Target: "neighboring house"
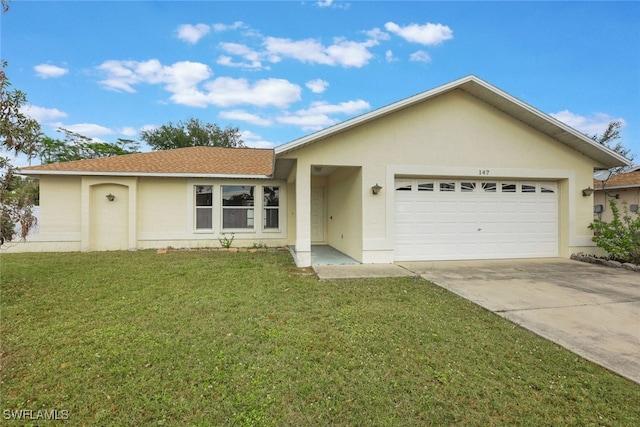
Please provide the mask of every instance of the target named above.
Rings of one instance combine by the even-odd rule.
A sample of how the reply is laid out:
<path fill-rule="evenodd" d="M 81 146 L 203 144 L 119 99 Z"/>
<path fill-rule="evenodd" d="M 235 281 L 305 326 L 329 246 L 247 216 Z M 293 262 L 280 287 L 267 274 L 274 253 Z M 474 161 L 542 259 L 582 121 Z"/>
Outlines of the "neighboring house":
<path fill-rule="evenodd" d="M 640 165 L 625 173 L 611 176 L 606 182 L 594 180 L 593 184 L 594 192 L 594 216 L 604 221 L 611 221 L 612 217 L 611 209 L 609 204 L 611 199 L 615 200 L 622 213 L 623 205 L 625 202 L 628 209 L 633 212 L 638 212 L 638 207 L 640 204 Z"/>
<path fill-rule="evenodd" d="M 255 243 L 291 246 L 298 266 L 310 266 L 312 245 L 329 245 L 363 263 L 391 263 L 396 261 L 550 257 L 565 256 L 594 247 L 590 228 L 594 200 L 581 192 L 592 184 L 593 171 L 629 164 L 625 159 L 575 130 L 476 77 L 470 75 L 269 150 L 197 147 L 22 168 L 20 173 L 40 178 L 40 234 L 14 250 L 63 250 L 76 251 L 172 247 L 216 247 L 223 234 L 234 233 L 234 246 L 250 246 Z"/>

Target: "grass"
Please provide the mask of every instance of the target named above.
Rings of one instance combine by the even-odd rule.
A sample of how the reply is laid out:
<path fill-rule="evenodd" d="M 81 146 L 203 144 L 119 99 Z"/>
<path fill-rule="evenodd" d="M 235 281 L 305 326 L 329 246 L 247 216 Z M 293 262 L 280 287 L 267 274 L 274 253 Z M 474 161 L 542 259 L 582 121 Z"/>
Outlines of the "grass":
<path fill-rule="evenodd" d="M 476 306 L 425 281 L 413 278 L 351 280 L 320 282 L 307 270 L 296 269 L 286 252 L 237 253 L 175 250 L 161 256 L 153 251 L 134 252 L 1 255 L 0 415 L 8 425 L 22 425 L 23 421 L 10 421 L 10 411 L 65 411 L 71 425 L 404 425 L 570 425 L 597 426 L 640 425 L 639 385 L 619 377 Z"/>

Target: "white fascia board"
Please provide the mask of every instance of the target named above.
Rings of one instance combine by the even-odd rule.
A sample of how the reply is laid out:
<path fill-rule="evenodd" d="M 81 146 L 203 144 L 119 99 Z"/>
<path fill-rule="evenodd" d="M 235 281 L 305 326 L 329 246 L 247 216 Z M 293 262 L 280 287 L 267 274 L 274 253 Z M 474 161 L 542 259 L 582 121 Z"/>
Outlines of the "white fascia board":
<path fill-rule="evenodd" d="M 221 174 L 203 174 L 181 173 L 142 173 L 120 172 L 107 172 L 85 171 L 57 171 L 45 170 L 39 171 L 25 171 L 23 172 L 18 169 L 16 173 L 20 175 L 34 176 L 41 175 L 74 176 L 106 176 L 129 177 L 160 177 L 183 178 L 213 178 L 236 179 L 274 179 L 269 175 L 243 175 Z"/>
<path fill-rule="evenodd" d="M 600 150 L 622 162 L 627 166 L 631 164 L 631 161 L 607 147 L 592 139 L 563 122 L 550 115 L 543 112 L 497 88 L 492 86 L 482 80 L 476 82 L 494 91 L 518 106 L 539 117 L 546 120 L 566 132 L 588 144 Z"/>
<path fill-rule="evenodd" d="M 562 122 L 486 82 L 474 75 L 470 75 L 432 89 L 404 99 L 314 133 L 274 148 L 276 156 L 317 141 L 377 118 L 457 88 L 464 90 L 463 85 L 471 82 L 499 96 L 532 115 L 544 120 L 608 156 L 625 165 L 629 165 L 630 161 L 612 150 L 602 145 Z M 602 159 L 594 159 L 607 164 Z M 576 146 L 571 148 L 580 151 Z M 559 139 L 564 143 L 569 142 Z"/>
<path fill-rule="evenodd" d="M 627 189 L 640 188 L 640 184 L 628 184 L 624 185 L 619 185 L 605 186 L 605 188 L 608 192 L 608 190 L 621 189 Z M 603 191 L 603 187 L 599 187 L 594 189 L 594 191 Z"/>

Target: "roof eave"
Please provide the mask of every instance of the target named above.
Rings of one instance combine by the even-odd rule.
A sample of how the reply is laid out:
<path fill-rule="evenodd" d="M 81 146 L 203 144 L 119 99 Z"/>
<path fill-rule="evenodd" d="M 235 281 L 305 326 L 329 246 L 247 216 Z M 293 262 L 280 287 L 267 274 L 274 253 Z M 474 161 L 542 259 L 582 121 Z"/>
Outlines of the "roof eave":
<path fill-rule="evenodd" d="M 600 144 L 562 122 L 514 97 L 494 86 L 473 75 L 469 75 L 438 87 L 388 105 L 325 129 L 284 144 L 275 148 L 276 156 L 283 154 L 339 133 L 367 122 L 455 89 L 460 89 L 497 108 L 539 131 L 546 134 L 603 165 L 607 168 L 630 165 L 630 161 L 617 153 Z M 507 101 L 502 110 L 496 101 L 496 96 Z"/>
<path fill-rule="evenodd" d="M 606 186 L 605 187 L 606 190 L 622 189 L 639 188 L 640 188 L 640 183 L 635 183 L 637 184 L 630 184 Z M 603 189 L 601 186 L 597 186 L 594 190 L 595 191 L 603 191 Z"/>
<path fill-rule="evenodd" d="M 592 159 L 597 161 L 608 168 L 630 165 L 630 161 L 617 153 L 557 119 L 516 98 L 500 89 L 472 75 L 466 82 L 460 82 L 458 86 L 462 89 L 519 120 L 539 131 L 544 133 Z M 509 102 L 507 109 L 502 109 L 492 101 L 493 95 L 497 95 Z M 471 87 L 467 88 L 463 87 L 464 83 L 469 83 L 484 90 L 484 92 L 477 92 Z M 526 115 L 524 117 L 516 111 L 512 110 L 514 106 Z M 550 126 L 545 126 L 547 122 Z"/>
<path fill-rule="evenodd" d="M 238 179 L 273 179 L 272 175 L 236 174 L 216 174 L 194 173 L 165 173 L 135 172 L 112 172 L 90 171 L 71 171 L 49 170 L 24 170 L 17 169 L 16 173 L 20 175 L 35 176 L 45 175 L 54 176 L 102 176 L 125 177 L 159 177 L 182 178 L 215 178 Z"/>

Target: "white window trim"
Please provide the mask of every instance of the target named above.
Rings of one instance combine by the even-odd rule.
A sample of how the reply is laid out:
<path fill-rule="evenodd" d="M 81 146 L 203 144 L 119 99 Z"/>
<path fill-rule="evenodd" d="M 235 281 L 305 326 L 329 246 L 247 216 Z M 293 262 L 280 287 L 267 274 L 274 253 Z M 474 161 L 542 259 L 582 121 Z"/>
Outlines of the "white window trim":
<path fill-rule="evenodd" d="M 280 198 L 281 200 L 282 189 L 280 185 L 261 185 L 261 198 L 262 205 L 261 209 L 262 215 L 262 222 L 261 227 L 263 232 L 268 233 L 279 233 L 281 230 L 281 205 Z M 264 190 L 268 187 L 274 188 L 272 187 L 278 188 L 278 206 L 267 206 L 264 202 Z M 265 227 L 266 219 L 266 214 L 267 210 L 278 210 L 278 227 Z M 255 199 L 254 204 L 255 206 Z"/>
<path fill-rule="evenodd" d="M 215 186 L 212 184 L 193 184 L 192 189 L 192 194 L 193 198 L 192 202 L 193 210 L 193 232 L 200 234 L 210 234 L 214 232 L 215 228 L 214 204 Z M 209 185 L 211 188 L 211 194 L 212 202 L 211 206 L 197 206 L 197 187 L 204 187 Z M 197 228 L 197 214 L 198 210 L 203 210 L 208 208 L 211 212 L 211 228 Z"/>
<path fill-rule="evenodd" d="M 227 184 L 220 184 L 220 223 L 221 231 L 225 233 L 231 232 L 236 234 L 241 233 L 256 233 L 257 230 L 255 218 L 255 214 L 257 206 L 255 192 L 257 188 L 262 186 L 254 184 L 249 185 Z M 254 187 L 253 204 L 252 206 L 229 206 L 225 207 L 223 202 L 224 194 L 224 187 Z M 226 208 L 227 210 L 234 209 L 246 209 L 247 211 L 251 210 L 253 215 L 251 219 L 253 223 L 252 227 L 234 228 L 224 228 L 224 212 Z M 248 214 L 246 218 L 250 218 Z"/>

